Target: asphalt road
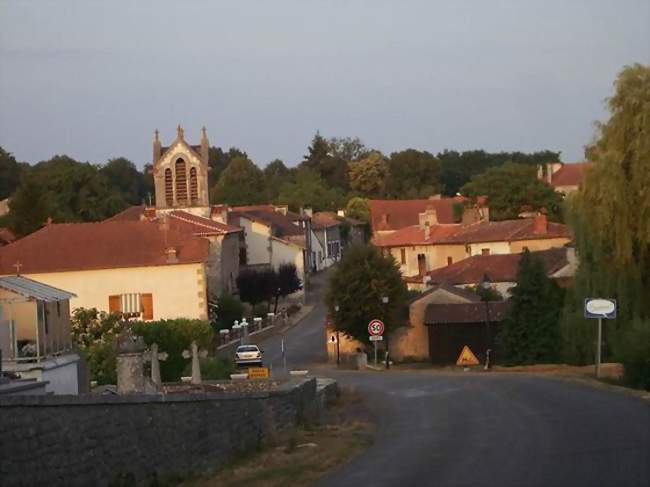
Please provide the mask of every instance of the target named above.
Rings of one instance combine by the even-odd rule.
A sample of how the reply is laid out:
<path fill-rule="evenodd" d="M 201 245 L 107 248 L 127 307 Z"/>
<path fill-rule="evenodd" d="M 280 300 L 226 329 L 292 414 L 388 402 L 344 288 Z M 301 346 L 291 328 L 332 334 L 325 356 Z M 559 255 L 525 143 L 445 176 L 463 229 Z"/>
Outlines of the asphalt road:
<path fill-rule="evenodd" d="M 324 306 L 317 304 L 313 313 L 285 335 L 289 368 L 307 367 L 318 374 L 336 378 L 341 385 L 353 387 L 365 397 L 378 426 L 375 443 L 361 455 L 324 478 L 319 485 L 326 487 L 360 486 L 510 486 L 514 487 L 537 486 L 613 486 L 650 486 L 650 401 L 603 388 L 541 376 L 500 373 L 446 373 L 431 371 L 393 371 L 385 372 L 336 370 L 325 365 Z M 272 337 L 263 344 L 266 358 L 275 368 L 283 365 L 279 337 Z M 317 292 L 312 298 L 317 302 L 321 297 Z"/>

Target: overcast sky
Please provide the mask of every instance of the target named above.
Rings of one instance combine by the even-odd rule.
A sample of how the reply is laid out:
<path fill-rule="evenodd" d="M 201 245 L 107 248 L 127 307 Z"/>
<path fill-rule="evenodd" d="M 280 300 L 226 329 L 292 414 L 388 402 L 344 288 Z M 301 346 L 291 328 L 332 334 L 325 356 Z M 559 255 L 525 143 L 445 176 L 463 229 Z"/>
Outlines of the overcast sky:
<path fill-rule="evenodd" d="M 21 160 L 35 162 L 63 153 L 80 160 L 102 163 L 111 157 L 126 156 L 139 166 L 150 161 L 153 130 L 159 127 L 164 145 L 174 137 L 176 124 L 181 123 L 190 142 L 198 143 L 201 126 L 206 125 L 211 145 L 241 147 L 261 166 L 278 157 L 291 166 L 299 162 L 317 128 L 326 136 L 359 136 L 366 145 L 388 152 L 411 147 L 436 152 L 446 149 L 522 150 L 560 149 L 564 161 L 581 160 L 584 146 L 593 137 L 593 121 L 607 117 L 602 100 L 611 94 L 614 78 L 623 65 L 635 62 L 650 63 L 650 0 L 641 0 L 311 1 L 64 1 L 0 0 L 0 145 Z"/>

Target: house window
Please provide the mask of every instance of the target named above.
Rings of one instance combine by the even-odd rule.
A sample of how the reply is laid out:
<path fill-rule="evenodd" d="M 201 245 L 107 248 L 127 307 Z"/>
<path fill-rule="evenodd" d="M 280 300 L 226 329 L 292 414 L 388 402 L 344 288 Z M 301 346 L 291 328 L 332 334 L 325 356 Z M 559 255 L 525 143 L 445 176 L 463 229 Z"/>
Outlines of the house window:
<path fill-rule="evenodd" d="M 153 320 L 153 298 L 151 293 L 127 293 L 129 294 L 113 295 L 109 296 L 109 313 L 117 313 L 134 314 L 138 315 L 145 320 Z"/>
<path fill-rule="evenodd" d="M 418 264 L 418 275 L 423 277 L 426 273 L 427 268 L 426 263 L 426 258 L 425 254 L 418 254 L 417 258 Z"/>
<path fill-rule="evenodd" d="M 453 262 L 453 258 L 450 256 L 448 256 L 447 259 L 447 265 L 451 265 Z"/>
<path fill-rule="evenodd" d="M 400 249 L 401 260 L 401 264 L 403 265 L 406 264 L 406 252 L 405 248 L 401 248 L 403 249 Z"/>
<path fill-rule="evenodd" d="M 334 259 L 338 259 L 340 252 L 340 245 L 339 241 L 335 241 L 331 242 L 328 242 L 327 247 L 328 258 L 329 257 Z"/>
<path fill-rule="evenodd" d="M 490 255 L 490 249 L 488 248 L 485 248 L 481 249 L 481 255 Z"/>
<path fill-rule="evenodd" d="M 529 250 L 528 246 L 523 246 L 522 252 L 524 252 L 529 251 Z"/>

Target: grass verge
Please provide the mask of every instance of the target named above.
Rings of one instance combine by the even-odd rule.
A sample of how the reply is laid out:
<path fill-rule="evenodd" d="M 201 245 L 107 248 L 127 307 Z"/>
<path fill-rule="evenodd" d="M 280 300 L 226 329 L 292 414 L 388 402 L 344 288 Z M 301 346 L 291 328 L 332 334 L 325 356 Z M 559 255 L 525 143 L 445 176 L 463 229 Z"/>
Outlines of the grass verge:
<path fill-rule="evenodd" d="M 348 462 L 372 443 L 373 429 L 360 396 L 351 390 L 343 390 L 338 400 L 328 412 L 327 421 L 323 425 L 297 429 L 295 433 L 285 444 L 247 455 L 213 474 L 188 480 L 181 485 L 185 487 L 230 487 L 246 485 L 248 487 L 284 487 L 288 485 L 298 487 L 310 485 L 331 469 Z"/>

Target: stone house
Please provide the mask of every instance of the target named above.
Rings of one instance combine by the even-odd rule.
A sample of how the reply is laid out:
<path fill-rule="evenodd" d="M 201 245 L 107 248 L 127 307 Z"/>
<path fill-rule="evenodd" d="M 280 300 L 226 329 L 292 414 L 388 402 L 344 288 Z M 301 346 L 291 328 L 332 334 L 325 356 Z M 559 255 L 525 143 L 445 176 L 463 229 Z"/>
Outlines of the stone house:
<path fill-rule="evenodd" d="M 578 190 L 583 184 L 586 173 L 593 163 L 589 162 L 571 163 L 554 162 L 542 165 L 538 165 L 538 179 L 542 180 L 552 186 L 556 191 L 566 195 Z"/>
<path fill-rule="evenodd" d="M 3 370 L 15 373 L 23 379 L 35 379 L 40 383 L 45 382 L 45 392 L 60 394 L 77 394 L 85 389 L 80 379 L 83 375 L 79 370 L 81 357 L 73 351 L 70 332 L 70 299 L 75 297 L 74 294 L 19 275 L 0 277 L 0 346 Z"/>
<path fill-rule="evenodd" d="M 382 252 L 391 254 L 396 260 L 405 279 L 412 283 L 423 282 L 424 275 L 433 270 L 447 266 L 475 255 L 485 255 L 519 253 L 526 249 L 533 251 L 543 250 L 563 246 L 570 242 L 571 237 L 567 225 L 549 222 L 544 214 L 529 218 L 492 222 L 481 219 L 471 223 L 440 224 L 434 209 L 428 209 L 419 215 L 421 223 L 373 237 L 373 244 L 380 248 Z"/>
<path fill-rule="evenodd" d="M 184 317 L 202 319 L 207 319 L 207 300 L 215 258 L 208 239 L 188 233 L 164 222 L 174 222 L 174 218 L 155 221 L 112 221 L 72 224 L 50 224 L 35 232 L 0 249 L 0 275 L 15 274 L 18 265 L 21 274 L 37 281 L 75 294 L 70 303 L 72 307 L 96 308 L 105 311 L 119 311 L 133 313 L 146 320 L 154 320 Z"/>

